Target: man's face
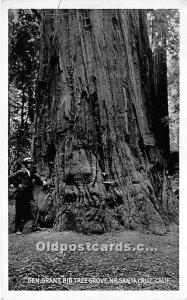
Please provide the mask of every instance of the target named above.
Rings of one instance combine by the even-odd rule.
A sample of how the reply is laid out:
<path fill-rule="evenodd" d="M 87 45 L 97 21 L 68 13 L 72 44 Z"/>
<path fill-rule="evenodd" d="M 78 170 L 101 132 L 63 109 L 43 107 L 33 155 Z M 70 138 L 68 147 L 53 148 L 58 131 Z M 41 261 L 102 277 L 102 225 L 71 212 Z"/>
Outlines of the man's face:
<path fill-rule="evenodd" d="M 28 162 L 26 165 L 26 168 L 29 170 L 31 170 L 32 163 Z"/>

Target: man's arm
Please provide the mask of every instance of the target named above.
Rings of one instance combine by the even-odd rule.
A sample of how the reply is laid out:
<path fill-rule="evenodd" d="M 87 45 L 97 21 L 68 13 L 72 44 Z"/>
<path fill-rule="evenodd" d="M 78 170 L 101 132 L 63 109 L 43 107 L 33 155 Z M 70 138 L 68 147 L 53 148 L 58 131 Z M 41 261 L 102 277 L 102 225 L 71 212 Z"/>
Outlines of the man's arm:
<path fill-rule="evenodd" d="M 35 179 L 35 184 L 41 186 L 43 186 L 43 181 L 37 174 L 33 174 L 33 179 Z"/>
<path fill-rule="evenodd" d="M 33 178 L 35 179 L 35 184 L 40 186 L 44 186 L 48 185 L 48 182 L 44 180 L 41 179 L 37 174 L 33 174 Z"/>

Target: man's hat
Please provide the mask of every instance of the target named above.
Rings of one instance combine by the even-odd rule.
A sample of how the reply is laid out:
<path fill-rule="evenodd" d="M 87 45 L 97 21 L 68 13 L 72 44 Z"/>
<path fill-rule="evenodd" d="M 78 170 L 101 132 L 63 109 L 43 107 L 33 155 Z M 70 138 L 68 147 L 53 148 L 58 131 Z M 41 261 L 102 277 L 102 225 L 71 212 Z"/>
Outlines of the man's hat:
<path fill-rule="evenodd" d="M 23 159 L 23 164 L 32 163 L 33 163 L 33 160 L 29 157 Z"/>

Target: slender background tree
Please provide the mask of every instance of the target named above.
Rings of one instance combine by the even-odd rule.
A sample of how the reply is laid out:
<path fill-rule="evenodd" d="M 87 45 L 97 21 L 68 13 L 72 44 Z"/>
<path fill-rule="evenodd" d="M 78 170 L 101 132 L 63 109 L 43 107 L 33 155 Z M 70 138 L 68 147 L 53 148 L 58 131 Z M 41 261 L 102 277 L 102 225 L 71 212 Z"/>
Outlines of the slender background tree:
<path fill-rule="evenodd" d="M 147 10 L 149 36 L 152 52 L 156 55 L 156 48 L 160 46 L 164 47 L 166 53 L 167 61 L 167 80 L 168 86 L 167 90 L 168 94 L 168 100 L 169 118 L 162 119 L 166 126 L 169 125 L 170 129 L 170 150 L 173 152 L 179 151 L 179 87 L 179 11 L 175 9 L 161 9 L 157 10 Z"/>

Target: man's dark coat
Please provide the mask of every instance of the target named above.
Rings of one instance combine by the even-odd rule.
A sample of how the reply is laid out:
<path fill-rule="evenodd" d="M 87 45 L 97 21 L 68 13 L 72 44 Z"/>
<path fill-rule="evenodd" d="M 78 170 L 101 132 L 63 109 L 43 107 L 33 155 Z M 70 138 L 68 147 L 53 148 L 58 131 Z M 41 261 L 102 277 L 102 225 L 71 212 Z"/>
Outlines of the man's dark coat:
<path fill-rule="evenodd" d="M 11 174 L 9 177 L 9 184 L 13 184 L 18 187 L 17 188 L 15 195 L 16 205 L 16 220 L 15 222 L 16 230 L 21 230 L 20 225 L 20 221 L 33 220 L 35 217 L 36 213 L 38 209 L 38 206 L 34 200 L 33 193 L 33 188 L 35 184 L 39 185 L 43 185 L 43 181 L 35 174 L 31 172 L 29 176 L 29 174 L 27 170 L 23 168 L 15 173 Z"/>

